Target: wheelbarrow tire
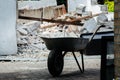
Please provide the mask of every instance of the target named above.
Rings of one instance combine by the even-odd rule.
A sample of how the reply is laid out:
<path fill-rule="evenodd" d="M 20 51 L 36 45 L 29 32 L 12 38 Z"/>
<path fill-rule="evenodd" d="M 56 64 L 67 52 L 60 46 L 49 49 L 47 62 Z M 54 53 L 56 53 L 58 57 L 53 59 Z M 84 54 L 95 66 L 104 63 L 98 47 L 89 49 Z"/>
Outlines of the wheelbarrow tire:
<path fill-rule="evenodd" d="M 53 77 L 56 77 L 60 75 L 63 69 L 64 62 L 62 54 L 62 51 L 59 51 L 53 50 L 49 53 L 48 60 L 48 69 L 50 73 Z"/>

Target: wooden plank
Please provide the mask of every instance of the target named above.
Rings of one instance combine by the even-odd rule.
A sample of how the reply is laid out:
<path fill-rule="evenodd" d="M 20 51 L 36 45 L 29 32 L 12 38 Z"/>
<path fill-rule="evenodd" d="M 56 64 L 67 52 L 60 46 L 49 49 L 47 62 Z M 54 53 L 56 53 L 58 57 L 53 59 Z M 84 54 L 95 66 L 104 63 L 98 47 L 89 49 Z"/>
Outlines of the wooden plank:
<path fill-rule="evenodd" d="M 114 23 L 115 28 L 114 31 L 115 34 L 114 39 L 114 57 L 115 61 L 114 59 L 115 69 L 115 77 L 117 78 L 120 77 L 120 19 L 119 21 L 120 17 L 120 0 L 115 0 L 115 6 L 114 10 L 115 10 L 114 14 L 115 18 Z M 116 80 L 117 80 L 118 79 L 116 79 Z"/>
<path fill-rule="evenodd" d="M 43 9 L 44 8 L 39 8 L 41 9 L 37 9 L 25 10 L 19 10 L 19 15 L 22 16 L 27 16 L 32 17 L 41 18 L 42 13 Z"/>
<path fill-rule="evenodd" d="M 50 23 L 52 24 L 45 25 L 41 25 L 41 28 L 44 28 L 42 29 L 46 28 L 50 28 L 55 26 L 59 24 L 55 23 Z"/>
<path fill-rule="evenodd" d="M 49 19 L 53 19 L 55 17 L 54 12 L 53 6 L 49 6 L 51 7 L 47 7 L 43 8 L 43 17 L 41 18 Z"/>
<path fill-rule="evenodd" d="M 104 13 L 97 13 L 99 14 L 95 14 L 91 16 L 87 16 L 75 18 L 71 20 L 67 21 L 57 20 L 47 19 L 41 18 L 37 18 L 24 16 L 19 16 L 19 19 L 34 20 L 39 21 L 44 21 L 54 23 L 64 24 L 73 25 L 79 25 L 83 26 L 83 23 L 79 23 L 82 21 L 80 20 L 91 18 L 97 16 L 101 14 L 106 14 Z M 53 27 L 51 26 L 53 25 L 49 25 L 47 26 L 42 27 L 44 28 Z M 54 26 L 57 25 L 59 24 L 54 24 Z"/>
<path fill-rule="evenodd" d="M 114 26 L 120 26 L 120 20 L 116 19 L 115 18 L 114 23 L 115 21 Z"/>
<path fill-rule="evenodd" d="M 66 10 L 64 5 L 60 5 L 58 6 L 57 6 L 53 8 L 54 10 L 54 17 L 56 18 L 61 16 L 65 14 L 66 14 Z"/>
<path fill-rule="evenodd" d="M 120 34 L 116 35 L 116 33 L 114 37 L 115 39 L 114 40 L 116 44 L 119 42 L 120 42 L 119 38 L 120 40 Z"/>
<path fill-rule="evenodd" d="M 100 13 L 94 14 L 90 16 L 78 17 L 78 18 L 71 21 L 72 22 L 76 21 L 80 21 L 84 19 L 93 18 L 91 17 L 99 16 L 101 14 L 106 14 L 106 12 L 102 13 Z"/>
<path fill-rule="evenodd" d="M 20 19 L 33 20 L 40 21 L 44 21 L 54 23 L 66 24 L 71 25 L 79 25 L 83 26 L 83 23 L 77 22 L 66 21 L 56 20 L 47 19 L 39 18 L 29 17 L 23 16 L 19 16 L 19 20 Z"/>
<path fill-rule="evenodd" d="M 114 14 L 114 18 L 118 18 L 116 19 L 120 18 L 120 12 L 115 12 Z"/>
<path fill-rule="evenodd" d="M 119 4 L 115 4 L 114 10 L 116 11 L 120 11 L 120 4 L 118 3 Z"/>
<path fill-rule="evenodd" d="M 114 0 L 114 2 L 120 2 L 120 0 Z"/>
<path fill-rule="evenodd" d="M 119 28 L 115 28 L 114 31 L 115 34 L 119 34 L 120 30 Z"/>

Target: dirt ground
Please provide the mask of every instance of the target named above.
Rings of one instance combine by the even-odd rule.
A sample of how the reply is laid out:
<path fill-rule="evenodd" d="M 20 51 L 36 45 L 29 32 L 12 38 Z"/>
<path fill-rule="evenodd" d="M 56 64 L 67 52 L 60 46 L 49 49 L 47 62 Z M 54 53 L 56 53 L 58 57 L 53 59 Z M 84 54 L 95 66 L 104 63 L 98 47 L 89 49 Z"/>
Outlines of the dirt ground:
<path fill-rule="evenodd" d="M 86 57 L 85 62 L 85 72 L 82 74 L 79 70 L 77 65 L 74 59 L 65 59 L 64 62 L 64 68 L 62 74 L 58 77 L 52 77 L 49 73 L 47 67 L 47 60 L 36 61 L 36 62 L 29 61 L 23 62 L 25 61 L 8 62 L 1 61 L 0 64 L 0 80 L 100 80 L 100 59 L 93 59 L 89 58 L 87 59 Z M 82 59 L 78 59 L 80 63 L 81 60 Z"/>

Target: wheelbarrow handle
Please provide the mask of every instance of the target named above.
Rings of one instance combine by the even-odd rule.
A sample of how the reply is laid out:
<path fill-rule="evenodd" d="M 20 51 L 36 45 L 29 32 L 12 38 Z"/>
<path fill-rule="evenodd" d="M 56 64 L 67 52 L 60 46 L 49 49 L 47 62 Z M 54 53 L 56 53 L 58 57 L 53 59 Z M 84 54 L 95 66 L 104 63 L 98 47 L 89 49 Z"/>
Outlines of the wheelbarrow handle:
<path fill-rule="evenodd" d="M 105 25 L 102 25 L 98 27 L 93 33 L 89 40 L 90 43 L 91 41 L 94 37 L 97 32 L 101 27 L 105 27 Z"/>

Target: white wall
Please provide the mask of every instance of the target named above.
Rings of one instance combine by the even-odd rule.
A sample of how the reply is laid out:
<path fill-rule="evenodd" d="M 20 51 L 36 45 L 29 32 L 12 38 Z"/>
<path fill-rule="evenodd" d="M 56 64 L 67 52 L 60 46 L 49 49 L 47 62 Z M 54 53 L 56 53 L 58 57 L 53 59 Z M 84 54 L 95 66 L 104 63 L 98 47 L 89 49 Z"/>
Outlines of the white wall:
<path fill-rule="evenodd" d="M 94 14 L 99 13 L 101 13 L 101 6 L 103 5 L 97 5 L 99 4 L 93 5 L 92 6 L 92 1 L 96 1 L 94 0 L 68 0 L 68 12 L 72 12 L 76 10 L 76 7 L 80 4 L 84 4 L 86 6 L 86 10 L 84 11 L 90 11 Z"/>
<path fill-rule="evenodd" d="M 17 50 L 16 34 L 16 0 L 0 0 L 1 1 L 0 4 L 0 55 L 1 55 L 16 54 Z"/>
<path fill-rule="evenodd" d="M 76 10 L 76 7 L 80 4 L 84 4 L 85 6 L 90 6 L 91 2 L 91 0 L 68 0 L 68 12 L 72 12 Z M 89 8 L 90 7 L 88 7 L 88 8 Z"/>
<path fill-rule="evenodd" d="M 56 6 L 57 4 L 56 0 L 42 0 L 38 1 L 18 1 L 18 8 L 21 9 L 24 7 L 30 7 L 32 9 L 36 9 L 50 6 Z"/>

